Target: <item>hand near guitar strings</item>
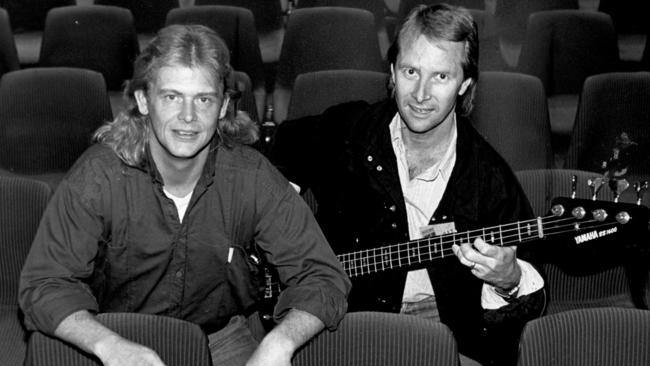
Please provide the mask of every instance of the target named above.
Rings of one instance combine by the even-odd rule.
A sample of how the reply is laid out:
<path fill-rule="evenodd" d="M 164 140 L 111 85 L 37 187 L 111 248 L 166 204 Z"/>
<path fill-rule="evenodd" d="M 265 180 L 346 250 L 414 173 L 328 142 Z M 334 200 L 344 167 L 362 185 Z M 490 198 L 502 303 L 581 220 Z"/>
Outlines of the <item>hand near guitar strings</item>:
<path fill-rule="evenodd" d="M 463 265 L 467 266 L 471 271 L 473 275 L 487 283 L 504 290 L 508 290 L 513 288 L 518 285 L 521 277 L 521 270 L 516 259 L 516 246 L 503 247 L 487 244 L 482 238 L 476 238 L 473 243 L 464 243 L 459 246 L 455 244 L 451 247 L 453 251 Z"/>

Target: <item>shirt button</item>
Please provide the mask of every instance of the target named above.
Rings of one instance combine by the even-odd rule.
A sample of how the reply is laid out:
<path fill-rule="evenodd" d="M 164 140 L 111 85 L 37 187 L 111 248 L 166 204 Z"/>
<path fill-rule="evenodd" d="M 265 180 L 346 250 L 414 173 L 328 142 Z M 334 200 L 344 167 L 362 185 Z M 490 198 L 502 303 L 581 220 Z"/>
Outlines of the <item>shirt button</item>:
<path fill-rule="evenodd" d="M 183 276 L 183 272 L 184 271 L 180 270 L 178 271 L 177 271 L 175 275 L 176 275 L 177 278 L 181 278 Z"/>
<path fill-rule="evenodd" d="M 370 162 L 374 161 L 373 160 L 373 157 L 370 155 L 367 156 L 367 161 Z"/>
<path fill-rule="evenodd" d="M 397 228 L 397 224 L 396 223 L 392 223 L 391 226 L 394 230 L 395 229 Z"/>
<path fill-rule="evenodd" d="M 376 168 L 377 171 L 380 172 L 383 170 L 383 167 L 380 165 L 379 164 Z"/>
<path fill-rule="evenodd" d="M 396 207 L 397 206 L 393 205 L 389 207 L 389 209 L 391 212 L 395 212 L 396 211 Z"/>

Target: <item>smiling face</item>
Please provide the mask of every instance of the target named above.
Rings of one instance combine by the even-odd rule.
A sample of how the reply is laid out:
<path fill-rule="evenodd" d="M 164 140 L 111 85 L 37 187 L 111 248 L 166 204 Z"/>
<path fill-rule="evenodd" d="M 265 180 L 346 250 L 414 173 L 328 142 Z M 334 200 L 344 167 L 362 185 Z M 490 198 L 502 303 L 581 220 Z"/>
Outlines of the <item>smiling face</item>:
<path fill-rule="evenodd" d="M 396 63 L 391 65 L 391 77 L 394 84 L 394 91 L 399 113 L 410 133 L 419 134 L 431 133 L 437 126 L 452 120 L 457 96 L 464 94 L 472 79 L 465 80 L 461 64 L 463 59 L 464 43 L 439 40 L 429 40 L 423 35 L 419 35 L 415 40 L 406 43 L 397 57 Z"/>
<path fill-rule="evenodd" d="M 181 161 L 194 159 L 201 154 L 207 156 L 208 147 L 216 131 L 218 119 L 224 118 L 227 108 L 228 100 L 224 98 L 222 88 L 217 86 L 215 82 L 207 71 L 201 68 L 193 68 L 182 66 L 166 66 L 160 68 L 155 79 L 149 86 L 148 91 L 138 90 L 134 93 L 140 113 L 144 115 L 149 115 L 151 123 L 149 142 L 152 155 L 157 163 Z"/>

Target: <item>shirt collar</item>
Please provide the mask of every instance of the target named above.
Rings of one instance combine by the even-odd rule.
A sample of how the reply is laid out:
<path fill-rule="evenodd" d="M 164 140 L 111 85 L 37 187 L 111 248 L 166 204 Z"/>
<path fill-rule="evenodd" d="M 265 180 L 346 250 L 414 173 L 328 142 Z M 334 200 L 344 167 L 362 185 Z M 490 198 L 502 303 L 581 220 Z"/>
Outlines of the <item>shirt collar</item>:
<path fill-rule="evenodd" d="M 457 129 L 456 116 L 454 112 L 453 117 L 453 126 L 451 140 L 441 160 L 435 165 L 431 167 L 417 177 L 417 179 L 428 181 L 434 181 L 439 175 L 444 181 L 448 181 L 452 172 L 456 158 Z M 406 154 L 402 134 L 402 130 L 404 123 L 399 113 L 396 113 L 389 125 L 389 128 L 392 144 L 396 154 L 399 153 L 398 159 L 406 159 Z"/>

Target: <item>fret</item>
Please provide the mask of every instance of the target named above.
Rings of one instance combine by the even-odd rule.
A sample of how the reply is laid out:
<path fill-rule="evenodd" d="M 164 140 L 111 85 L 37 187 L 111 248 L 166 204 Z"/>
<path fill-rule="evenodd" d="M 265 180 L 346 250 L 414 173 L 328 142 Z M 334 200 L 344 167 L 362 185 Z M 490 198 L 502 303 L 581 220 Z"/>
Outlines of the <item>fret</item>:
<path fill-rule="evenodd" d="M 500 242 L 500 246 L 503 246 L 503 240 L 502 225 L 499 225 L 499 230 Z"/>
<path fill-rule="evenodd" d="M 441 254 L 441 258 L 442 256 L 444 259 L 444 254 L 443 241 L 443 236 L 445 235 L 440 235 L 440 242 L 439 246 L 440 244 L 439 250 Z"/>
<path fill-rule="evenodd" d="M 397 253 L 396 251 L 398 261 L 397 264 L 398 267 L 400 267 L 402 266 L 401 261 L 401 253 L 400 248 L 401 244 L 399 244 L 397 248 Z"/>
<path fill-rule="evenodd" d="M 354 255 L 354 274 L 355 276 L 359 274 L 357 272 L 358 270 L 358 261 L 359 261 L 358 257 L 359 253 L 357 252 L 355 252 Z"/>
<path fill-rule="evenodd" d="M 342 254 L 343 255 L 338 255 L 337 257 L 342 265 L 343 268 L 346 273 L 348 272 L 346 257 L 346 256 Z"/>
<path fill-rule="evenodd" d="M 420 263 L 422 262 L 421 253 L 421 247 L 420 245 L 422 241 L 420 240 L 418 241 L 417 242 L 417 253 L 418 263 Z"/>
<path fill-rule="evenodd" d="M 362 275 L 363 273 L 363 269 L 367 266 L 368 262 L 366 262 L 366 259 L 362 252 L 359 252 L 359 271 Z"/>
<path fill-rule="evenodd" d="M 381 253 L 382 259 L 381 264 L 382 262 L 382 270 L 385 270 L 386 268 L 386 263 L 390 264 L 390 250 L 387 248 L 383 248 Z M 388 254 L 385 253 L 389 252 L 388 253 Z"/>
<path fill-rule="evenodd" d="M 471 243 L 470 235 L 470 231 L 465 232 L 467 233 L 467 242 L 470 243 Z"/>
<path fill-rule="evenodd" d="M 431 237 L 427 238 L 428 244 L 429 260 L 433 260 L 433 258 L 431 250 L 431 238 L 429 238 Z M 434 245 L 434 249 L 435 251 L 435 247 Z"/>
<path fill-rule="evenodd" d="M 374 266 L 374 272 L 378 272 L 377 263 L 377 248 L 373 248 L 373 254 L 374 262 L 373 260 Z"/>
<path fill-rule="evenodd" d="M 411 264 L 411 253 L 410 245 L 411 247 L 411 242 L 407 242 L 406 245 L 406 257 L 409 267 Z"/>
<path fill-rule="evenodd" d="M 522 240 L 521 233 L 520 223 L 518 220 L 517 225 L 518 240 L 521 244 Z"/>

